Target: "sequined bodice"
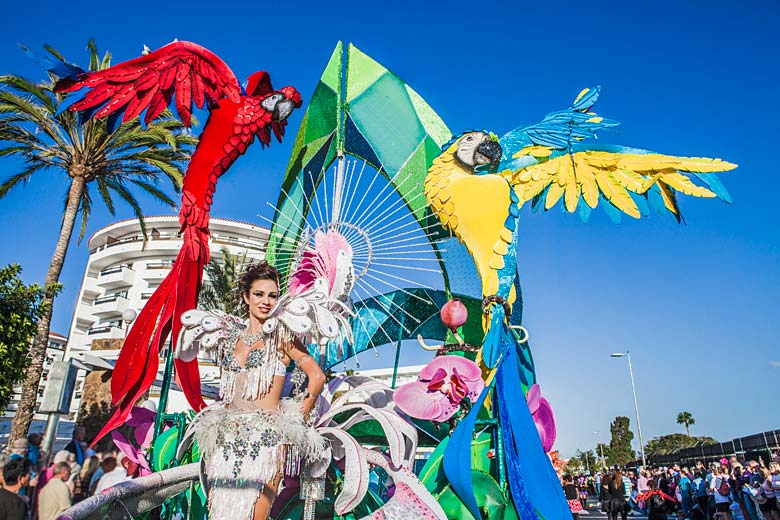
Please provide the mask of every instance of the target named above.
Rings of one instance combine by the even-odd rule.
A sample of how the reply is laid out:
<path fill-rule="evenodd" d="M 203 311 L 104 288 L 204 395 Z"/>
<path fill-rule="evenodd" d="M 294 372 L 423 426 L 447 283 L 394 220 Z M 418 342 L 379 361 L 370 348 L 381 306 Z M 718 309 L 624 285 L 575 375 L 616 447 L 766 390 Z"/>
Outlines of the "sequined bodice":
<path fill-rule="evenodd" d="M 221 363 L 221 368 L 234 372 L 238 372 L 244 370 L 249 370 L 253 368 L 261 366 L 263 362 L 263 349 L 254 349 L 249 351 L 245 366 L 241 366 L 236 359 L 234 353 L 234 348 L 226 348 L 223 353 Z"/>
<path fill-rule="evenodd" d="M 284 376 L 286 372 L 286 367 L 280 359 L 280 353 L 275 347 L 274 342 L 266 340 L 263 348 L 253 349 L 248 352 L 246 364 L 242 367 L 235 357 L 234 350 L 238 341 L 237 337 L 223 343 L 219 363 L 222 369 L 220 385 L 220 396 L 225 404 L 241 401 L 254 401 L 266 395 L 272 386 L 274 376 Z"/>

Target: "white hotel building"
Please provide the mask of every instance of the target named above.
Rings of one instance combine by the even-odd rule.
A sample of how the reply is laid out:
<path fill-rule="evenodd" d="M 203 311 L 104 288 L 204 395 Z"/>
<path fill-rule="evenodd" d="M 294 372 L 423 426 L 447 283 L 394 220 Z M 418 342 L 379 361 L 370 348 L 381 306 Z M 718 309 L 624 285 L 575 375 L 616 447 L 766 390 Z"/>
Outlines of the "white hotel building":
<path fill-rule="evenodd" d="M 145 218 L 148 240 L 144 242 L 138 219 L 123 220 L 98 230 L 88 241 L 90 252 L 69 332 L 65 357 L 77 359 L 95 368 L 111 369 L 120 350 L 92 350 L 92 341 L 102 339 L 123 339 L 130 325 L 125 319 L 137 314 L 168 273 L 182 245 L 178 216 L 158 216 Z M 263 260 L 269 232 L 268 228 L 226 219 L 210 218 L 211 237 L 209 241 L 212 259 L 221 260 L 223 247 L 233 254 L 246 255 L 249 261 Z M 207 385 L 218 377 L 218 369 L 208 359 L 200 361 L 202 378 Z M 169 399 L 168 411 L 184 410 L 188 407 L 181 391 L 171 391 Z M 83 381 L 86 374 L 82 369 L 79 374 L 71 409 L 71 418 L 75 418 L 79 408 Z M 161 358 L 156 384 L 161 380 L 164 365 Z M 159 397 L 159 389 L 153 388 L 149 397 Z"/>

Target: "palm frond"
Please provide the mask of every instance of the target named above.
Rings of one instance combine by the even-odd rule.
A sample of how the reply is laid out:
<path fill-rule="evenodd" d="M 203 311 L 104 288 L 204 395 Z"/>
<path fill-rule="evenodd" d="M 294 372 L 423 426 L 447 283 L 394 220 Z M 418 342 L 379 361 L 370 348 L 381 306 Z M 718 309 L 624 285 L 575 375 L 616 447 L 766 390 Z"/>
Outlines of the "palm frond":
<path fill-rule="evenodd" d="M 0 185 L 0 199 L 4 198 L 9 192 L 13 188 L 20 184 L 25 185 L 33 174 L 38 171 L 47 167 L 48 166 L 40 162 L 29 166 L 20 172 L 9 177 Z"/>
<path fill-rule="evenodd" d="M 81 221 L 78 239 L 78 244 L 80 244 L 84 237 L 88 222 L 89 216 L 91 215 L 92 201 L 89 191 L 89 186 L 85 185 L 80 201 L 79 207 L 79 211 L 81 215 Z"/>

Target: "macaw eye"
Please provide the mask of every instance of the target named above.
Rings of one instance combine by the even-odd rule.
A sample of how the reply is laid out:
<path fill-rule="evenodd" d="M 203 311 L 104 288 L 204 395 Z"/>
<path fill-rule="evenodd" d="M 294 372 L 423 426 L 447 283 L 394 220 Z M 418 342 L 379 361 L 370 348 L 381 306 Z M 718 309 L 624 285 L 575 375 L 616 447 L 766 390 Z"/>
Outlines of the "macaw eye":
<path fill-rule="evenodd" d="M 470 135 L 466 137 L 466 141 L 472 141 L 474 140 L 474 136 L 472 135 Z"/>

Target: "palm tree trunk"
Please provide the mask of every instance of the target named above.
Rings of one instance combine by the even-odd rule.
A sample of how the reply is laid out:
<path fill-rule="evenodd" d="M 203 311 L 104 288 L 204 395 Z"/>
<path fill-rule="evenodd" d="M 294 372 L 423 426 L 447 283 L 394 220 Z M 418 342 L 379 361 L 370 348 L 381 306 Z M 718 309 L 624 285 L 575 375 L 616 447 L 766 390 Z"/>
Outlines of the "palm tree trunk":
<path fill-rule="evenodd" d="M 690 437 L 689 426 L 686 422 L 685 426 L 686 428 L 686 432 L 689 437 Z"/>
<path fill-rule="evenodd" d="M 13 418 L 8 446 L 11 446 L 14 440 L 26 437 L 33 418 L 42 371 L 48 343 L 49 331 L 53 308 L 53 296 L 47 295 L 42 302 L 46 310 L 38 323 L 37 330 L 30 351 L 30 363 L 26 371 L 20 402 Z M 45 280 L 46 287 L 50 287 L 58 282 L 72 234 L 82 195 L 85 188 L 86 182 L 83 176 L 73 176 L 58 240 Z"/>

